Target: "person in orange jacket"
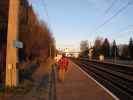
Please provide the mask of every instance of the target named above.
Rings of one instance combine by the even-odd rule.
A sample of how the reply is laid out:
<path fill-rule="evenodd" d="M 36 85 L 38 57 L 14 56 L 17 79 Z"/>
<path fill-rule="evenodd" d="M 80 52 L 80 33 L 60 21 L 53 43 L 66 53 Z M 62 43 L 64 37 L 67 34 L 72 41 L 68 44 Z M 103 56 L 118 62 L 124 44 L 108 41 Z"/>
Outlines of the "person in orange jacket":
<path fill-rule="evenodd" d="M 58 62 L 59 76 L 59 81 L 64 81 L 65 73 L 67 71 L 69 62 L 68 58 L 64 55 L 66 54 L 63 54 L 62 57 Z"/>

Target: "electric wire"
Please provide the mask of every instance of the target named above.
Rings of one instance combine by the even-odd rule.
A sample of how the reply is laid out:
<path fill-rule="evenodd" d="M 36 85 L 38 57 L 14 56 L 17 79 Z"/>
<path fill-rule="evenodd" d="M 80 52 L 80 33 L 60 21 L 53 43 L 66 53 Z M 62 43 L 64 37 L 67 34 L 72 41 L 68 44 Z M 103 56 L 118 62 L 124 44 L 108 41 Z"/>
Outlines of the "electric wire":
<path fill-rule="evenodd" d="M 114 6 L 117 2 L 119 0 L 114 0 L 109 7 L 105 10 L 105 14 L 109 13 L 109 12 Z"/>
<path fill-rule="evenodd" d="M 126 5 L 122 7 L 113 15 L 108 19 L 105 21 L 99 26 L 95 29 L 95 33 L 96 32 L 101 28 L 107 24 L 112 20 L 123 11 L 130 5 L 133 4 L 133 0 L 131 1 L 129 1 Z"/>

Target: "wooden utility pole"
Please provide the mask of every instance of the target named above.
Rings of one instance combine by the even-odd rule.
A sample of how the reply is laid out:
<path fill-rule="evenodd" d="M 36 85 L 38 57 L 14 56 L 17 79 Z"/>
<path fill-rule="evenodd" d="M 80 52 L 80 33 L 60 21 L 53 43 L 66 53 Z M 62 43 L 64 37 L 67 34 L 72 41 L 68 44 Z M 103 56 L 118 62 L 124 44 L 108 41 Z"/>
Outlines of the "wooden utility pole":
<path fill-rule="evenodd" d="M 50 45 L 50 58 L 52 58 L 52 44 L 50 43 L 49 47 Z"/>
<path fill-rule="evenodd" d="M 20 0 L 9 0 L 9 11 L 8 22 L 8 26 L 7 41 L 7 49 L 6 64 L 6 78 L 5 82 L 7 83 L 5 83 L 7 87 L 15 87 L 17 84 L 17 73 L 16 69 L 17 57 L 17 48 L 14 47 L 13 44 L 14 46 L 14 41 L 16 41 L 18 36 L 18 16 L 19 4 Z"/>

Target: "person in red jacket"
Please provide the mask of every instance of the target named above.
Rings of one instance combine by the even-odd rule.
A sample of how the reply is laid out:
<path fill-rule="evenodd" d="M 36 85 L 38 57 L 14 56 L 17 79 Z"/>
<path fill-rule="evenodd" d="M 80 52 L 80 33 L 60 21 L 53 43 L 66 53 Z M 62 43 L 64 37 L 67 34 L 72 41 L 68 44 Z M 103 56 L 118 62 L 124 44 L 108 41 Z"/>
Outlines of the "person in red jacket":
<path fill-rule="evenodd" d="M 63 54 L 61 59 L 58 61 L 59 73 L 59 81 L 64 81 L 65 73 L 67 71 L 69 62 L 68 58 L 64 55 L 66 54 Z"/>

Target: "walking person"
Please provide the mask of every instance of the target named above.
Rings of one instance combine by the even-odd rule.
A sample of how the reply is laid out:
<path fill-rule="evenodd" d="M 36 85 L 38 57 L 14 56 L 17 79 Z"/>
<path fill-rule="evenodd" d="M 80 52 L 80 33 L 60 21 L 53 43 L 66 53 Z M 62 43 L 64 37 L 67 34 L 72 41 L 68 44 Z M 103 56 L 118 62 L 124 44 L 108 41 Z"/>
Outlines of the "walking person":
<path fill-rule="evenodd" d="M 58 80 L 63 82 L 64 81 L 65 73 L 68 69 L 68 65 L 69 63 L 68 59 L 65 55 L 64 53 L 62 56 L 62 57 L 58 62 L 58 68 L 59 72 L 58 70 L 59 76 L 58 74 L 59 78 L 60 79 Z"/>

